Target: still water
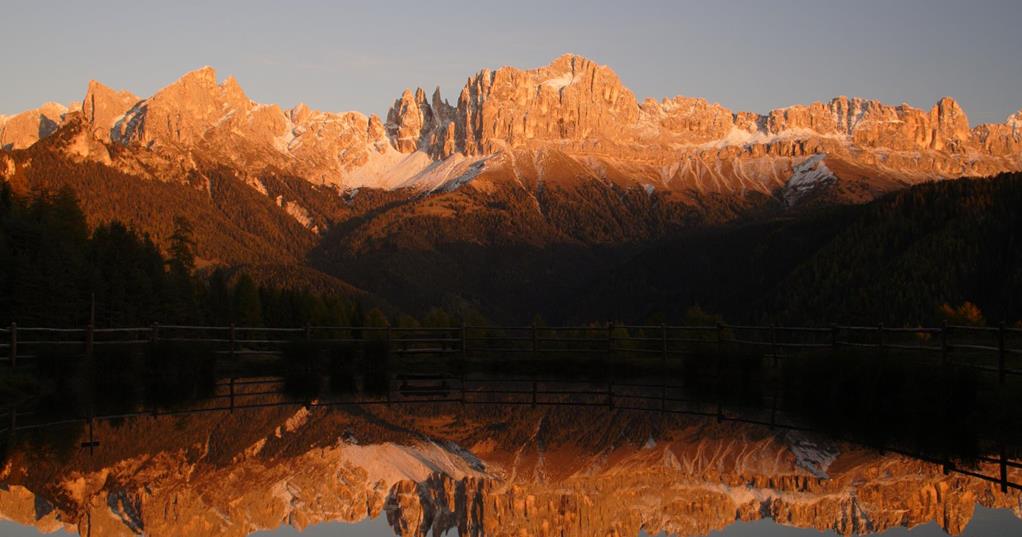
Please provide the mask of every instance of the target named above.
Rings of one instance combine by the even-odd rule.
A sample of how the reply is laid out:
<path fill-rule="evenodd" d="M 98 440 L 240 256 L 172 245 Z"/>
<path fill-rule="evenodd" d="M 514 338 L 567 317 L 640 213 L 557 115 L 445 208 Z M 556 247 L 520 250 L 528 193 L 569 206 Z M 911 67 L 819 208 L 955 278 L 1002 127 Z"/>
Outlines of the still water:
<path fill-rule="evenodd" d="M 228 403 L 225 397 L 193 403 L 170 412 L 144 412 L 59 424 L 25 412 L 9 440 L 0 480 L 0 535 L 181 536 L 425 536 L 429 535 L 542 536 L 642 535 L 787 536 L 870 534 L 885 535 L 1022 535 L 1022 494 L 1015 488 L 1002 493 L 1000 485 L 897 452 L 882 452 L 807 432 L 729 417 L 725 419 L 631 407 L 620 397 L 613 405 L 587 404 L 554 388 L 544 400 L 526 392 L 527 405 L 514 403 L 514 392 L 482 401 L 451 401 L 448 393 L 418 393 L 416 399 L 394 394 L 378 402 L 295 402 L 258 384 L 241 386 Z M 979 475 L 998 476 L 997 464 L 978 462 L 966 467 Z M 1009 469 L 1011 482 L 1022 483 L 1022 469 Z"/>

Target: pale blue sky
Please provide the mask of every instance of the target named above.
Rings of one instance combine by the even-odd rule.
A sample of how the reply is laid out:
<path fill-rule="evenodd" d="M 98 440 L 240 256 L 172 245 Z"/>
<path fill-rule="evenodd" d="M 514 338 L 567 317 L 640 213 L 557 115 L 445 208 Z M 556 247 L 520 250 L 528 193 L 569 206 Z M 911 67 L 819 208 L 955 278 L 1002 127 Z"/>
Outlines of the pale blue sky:
<path fill-rule="evenodd" d="M 382 515 L 375 519 L 353 524 L 327 522 L 307 527 L 302 532 L 286 525 L 270 531 L 255 532 L 251 537 L 390 537 L 395 534 L 387 522 L 386 516 Z M 822 532 L 811 529 L 784 526 L 769 520 L 759 520 L 752 522 L 737 522 L 727 526 L 724 530 L 712 532 L 711 537 L 835 537 L 839 534 L 832 531 Z M 977 506 L 973 517 L 960 537 L 984 537 L 1016 534 L 1022 523 L 1007 509 L 995 510 Z M 876 537 L 948 537 L 933 521 L 912 529 L 896 528 L 880 533 Z M 33 528 L 0 520 L 0 535 L 7 537 L 40 537 L 40 533 Z M 67 532 L 59 531 L 49 535 L 53 537 L 71 537 Z M 446 534 L 455 537 L 458 532 L 454 530 Z M 639 537 L 650 537 L 646 532 L 640 532 Z M 667 537 L 663 534 L 657 537 Z"/>
<path fill-rule="evenodd" d="M 953 95 L 966 109 L 973 124 L 1003 120 L 1022 106 L 1022 0 L 831 1 L 813 0 L 729 1 L 519 1 L 489 2 L 402 1 L 323 2 L 205 1 L 56 2 L 2 0 L 3 76 L 0 85 L 0 113 L 11 114 L 49 100 L 65 102 L 80 99 L 90 78 L 146 96 L 191 69 L 210 64 L 222 77 L 233 73 L 252 98 L 289 107 L 300 101 L 330 111 L 358 110 L 381 115 L 405 87 L 440 85 L 444 96 L 453 102 L 467 77 L 482 67 L 537 67 L 568 50 L 611 66 L 639 98 L 684 95 L 704 97 L 736 110 L 764 112 L 772 108 L 848 94 L 928 108 L 942 95 Z"/>

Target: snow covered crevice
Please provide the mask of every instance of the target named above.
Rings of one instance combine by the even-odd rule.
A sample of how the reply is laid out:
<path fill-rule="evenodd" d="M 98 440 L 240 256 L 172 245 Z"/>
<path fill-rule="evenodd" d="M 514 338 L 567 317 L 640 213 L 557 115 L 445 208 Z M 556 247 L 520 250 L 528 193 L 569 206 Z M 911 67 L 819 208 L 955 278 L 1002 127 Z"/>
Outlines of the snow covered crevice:
<path fill-rule="evenodd" d="M 486 163 L 484 159 L 472 163 L 459 175 L 445 181 L 433 189 L 433 191 L 448 192 L 455 190 L 465 184 L 469 182 L 481 173 L 484 168 Z"/>
<path fill-rule="evenodd" d="M 839 452 L 832 448 L 818 444 L 807 439 L 789 435 L 790 449 L 795 458 L 796 465 L 820 479 L 829 479 L 828 470 L 830 466 L 837 458 Z"/>
<path fill-rule="evenodd" d="M 548 79 L 539 84 L 543 87 L 548 87 L 554 90 L 559 91 L 575 82 L 575 78 L 574 74 L 570 72 L 566 72 L 559 76 Z"/>
<path fill-rule="evenodd" d="M 694 146 L 704 149 L 717 149 L 732 146 L 743 146 L 765 144 L 781 141 L 811 139 L 831 139 L 847 144 L 851 144 L 849 135 L 838 133 L 830 133 L 824 134 L 808 128 L 796 128 L 786 129 L 776 133 L 769 133 L 762 129 L 751 131 L 736 127 L 732 128 L 723 138 Z"/>
<path fill-rule="evenodd" d="M 785 183 L 781 193 L 785 203 L 789 207 L 795 205 L 813 191 L 834 184 L 838 179 L 826 165 L 825 160 L 827 156 L 824 152 L 812 156 L 792 168 L 792 174 Z"/>

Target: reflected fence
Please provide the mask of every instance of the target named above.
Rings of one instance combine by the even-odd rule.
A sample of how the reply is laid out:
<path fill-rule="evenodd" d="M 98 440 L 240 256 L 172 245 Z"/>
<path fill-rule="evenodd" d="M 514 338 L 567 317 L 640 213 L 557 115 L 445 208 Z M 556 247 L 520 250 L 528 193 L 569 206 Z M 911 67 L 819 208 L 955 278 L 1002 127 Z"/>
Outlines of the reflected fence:
<path fill-rule="evenodd" d="M 65 426 L 85 427 L 84 431 L 75 430 L 82 437 L 79 447 L 91 453 L 102 446 L 102 438 L 98 437 L 95 428 L 97 422 L 152 417 L 229 413 L 276 408 L 403 407 L 414 407 L 424 405 L 491 405 L 522 408 L 577 407 L 603 408 L 610 412 L 646 412 L 651 414 L 700 417 L 721 423 L 730 422 L 760 426 L 779 431 L 820 432 L 800 424 L 797 417 L 789 416 L 778 401 L 783 396 L 777 392 L 765 395 L 760 408 L 741 407 L 731 408 L 719 401 L 715 403 L 687 396 L 683 385 L 667 382 L 567 381 L 563 379 L 526 378 L 495 378 L 482 376 L 413 374 L 399 374 L 389 377 L 385 392 L 372 396 L 351 396 L 336 398 L 297 399 L 282 392 L 285 379 L 272 377 L 223 378 L 217 382 L 215 394 L 188 408 L 174 409 L 155 408 L 107 415 L 53 419 L 31 410 L 8 409 L 0 426 L 0 433 L 13 440 L 15 434 Z M 1022 460 L 1010 458 L 1003 443 L 986 451 L 994 454 L 977 456 L 974 464 L 962 464 L 894 446 L 873 447 L 881 451 L 894 453 L 940 466 L 946 475 L 956 473 L 999 485 L 1001 492 L 1022 491 L 1022 483 L 1015 479 L 1022 468 Z"/>
<path fill-rule="evenodd" d="M 280 364 L 296 356 L 288 350 L 295 344 L 337 344 L 382 350 L 395 357 L 422 358 L 416 363 L 426 366 L 426 373 L 387 374 L 382 394 L 362 397 L 347 396 L 334 400 L 286 395 L 282 390 L 285 379 L 236 376 L 218 379 L 214 397 L 186 410 L 156 408 L 119 414 L 54 420 L 32 411 L 9 410 L 0 425 L 0 431 L 6 434 L 61 425 L 89 425 L 90 437 L 81 447 L 92 450 L 100 444 L 91 436 L 94 420 L 246 410 L 289 405 L 312 407 L 348 405 L 452 404 L 550 406 L 601 406 L 616 410 L 633 410 L 696 416 L 790 430 L 813 431 L 785 411 L 785 391 L 779 387 L 780 368 L 772 367 L 767 384 L 754 394 L 757 400 L 736 403 L 716 394 L 696 394 L 683 382 L 689 373 L 705 374 L 718 383 L 734 371 L 722 371 L 728 353 L 736 350 L 757 355 L 776 366 L 786 358 L 805 355 L 822 360 L 852 349 L 895 362 L 916 361 L 928 367 L 963 367 L 985 372 L 1003 385 L 1022 376 L 1022 329 L 1004 326 L 989 327 L 945 325 L 939 327 L 831 326 L 802 327 L 724 324 L 691 326 L 609 324 L 585 326 L 518 326 L 392 327 L 334 326 L 274 327 L 164 325 L 118 328 L 78 328 L 24 327 L 13 323 L 0 329 L 0 360 L 11 368 L 32 367 L 35 359 L 54 351 L 84 359 L 115 349 L 144 351 L 163 342 L 211 350 L 226 363 L 252 357 L 281 357 Z M 491 377 L 470 373 L 456 366 L 453 373 L 438 374 L 432 365 L 446 356 L 458 361 L 496 364 L 526 360 L 549 364 L 565 363 L 570 378 L 546 378 L 542 369 L 527 378 Z M 689 367 L 692 361 L 708 365 L 700 371 L 684 370 L 681 380 L 665 374 L 648 378 L 581 380 L 571 378 L 571 372 L 589 360 L 619 360 L 629 367 L 642 364 Z M 969 467 L 888 446 L 883 449 L 941 465 L 944 469 L 1000 484 L 1001 490 L 1022 490 L 1022 486 L 1009 480 L 1009 469 L 1022 469 L 1022 463 L 1008 457 L 1004 440 L 992 443 L 980 462 L 997 467 L 998 475 L 990 476 Z"/>
<path fill-rule="evenodd" d="M 607 323 L 603 325 L 553 327 L 537 326 L 377 327 L 331 326 L 269 327 L 164 325 L 156 323 L 145 327 L 121 328 L 71 328 L 23 327 L 14 323 L 0 329 L 0 359 L 13 368 L 32 359 L 44 348 L 58 348 L 88 357 L 101 348 L 141 346 L 161 341 L 212 346 L 220 356 L 280 355 L 288 344 L 298 341 L 331 343 L 383 345 L 393 355 L 526 356 L 536 358 L 552 356 L 585 355 L 603 357 L 643 357 L 667 360 L 695 350 L 723 352 L 737 348 L 755 349 L 775 358 L 798 353 L 858 349 L 910 358 L 914 356 L 929 359 L 936 364 L 966 367 L 995 373 L 1002 384 L 1011 375 L 1022 375 L 1022 329 L 1001 325 L 996 327 L 951 325 L 908 328 L 835 325 L 820 327 L 764 326 L 725 324 L 706 326 L 633 325 Z"/>

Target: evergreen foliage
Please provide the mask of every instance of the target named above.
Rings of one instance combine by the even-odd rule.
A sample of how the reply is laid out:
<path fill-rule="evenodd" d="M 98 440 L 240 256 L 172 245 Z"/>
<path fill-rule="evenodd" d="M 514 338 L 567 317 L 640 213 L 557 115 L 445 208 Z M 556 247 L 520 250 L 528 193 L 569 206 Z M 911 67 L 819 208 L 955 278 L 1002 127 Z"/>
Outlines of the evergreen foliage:
<path fill-rule="evenodd" d="M 94 318 L 97 327 L 118 326 L 144 326 L 153 323 L 209 323 L 219 325 L 233 323 L 249 326 L 300 326 L 305 324 L 338 325 L 349 324 L 358 309 L 350 297 L 318 294 L 303 290 L 260 287 L 245 273 L 232 281 L 224 270 L 214 270 L 205 279 L 195 273 L 196 241 L 191 223 L 182 217 L 174 218 L 175 226 L 165 258 L 149 235 L 141 235 L 116 220 L 97 226 L 91 233 L 71 188 L 26 199 L 13 195 L 5 182 L 0 187 L 0 322 L 15 321 L 22 325 L 82 327 Z M 372 324 L 386 325 L 386 316 L 379 310 L 371 311 Z"/>

